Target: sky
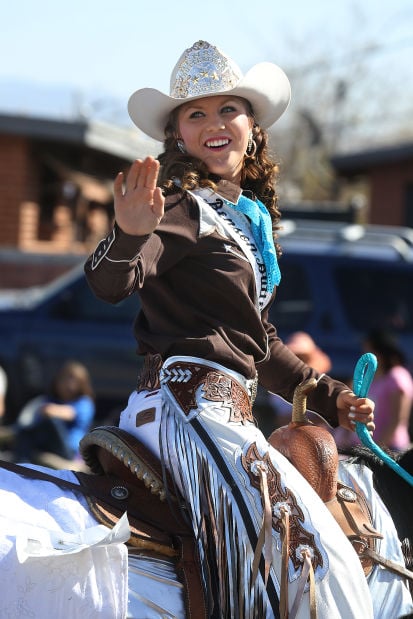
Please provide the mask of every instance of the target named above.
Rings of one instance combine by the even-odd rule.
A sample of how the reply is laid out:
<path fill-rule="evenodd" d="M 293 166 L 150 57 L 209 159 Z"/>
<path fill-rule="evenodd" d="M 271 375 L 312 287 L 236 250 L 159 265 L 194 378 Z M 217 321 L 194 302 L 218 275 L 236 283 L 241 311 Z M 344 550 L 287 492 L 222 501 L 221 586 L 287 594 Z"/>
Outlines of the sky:
<path fill-rule="evenodd" d="M 101 114 L 120 123 L 130 95 L 137 88 L 150 86 L 168 92 L 171 70 L 183 50 L 199 39 L 204 39 L 218 46 L 235 60 L 244 72 L 257 62 L 267 60 L 280 65 L 294 81 L 303 71 L 318 71 L 327 58 L 351 82 L 355 61 L 365 58 L 372 63 L 383 88 L 389 89 L 390 101 L 395 78 L 406 85 L 406 106 L 411 105 L 413 90 L 411 71 L 413 56 L 413 2 L 409 0 L 312 0 L 207 0 L 201 1 L 177 0 L 71 0 L 67 2 L 52 0 L 3 0 L 0 4 L 1 35 L 0 40 L 0 109 L 25 114 L 43 106 L 47 113 L 52 106 L 55 113 Z"/>

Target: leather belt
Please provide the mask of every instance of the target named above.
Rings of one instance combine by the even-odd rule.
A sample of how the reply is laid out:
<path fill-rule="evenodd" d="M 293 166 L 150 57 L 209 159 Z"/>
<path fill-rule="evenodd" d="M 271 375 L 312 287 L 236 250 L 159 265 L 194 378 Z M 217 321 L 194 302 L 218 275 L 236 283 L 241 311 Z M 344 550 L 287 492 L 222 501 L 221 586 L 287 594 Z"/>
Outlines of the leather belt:
<path fill-rule="evenodd" d="M 136 389 L 138 393 L 145 390 L 151 391 L 160 388 L 160 372 L 163 362 L 162 358 L 160 354 L 148 354 L 145 355 L 143 365 L 138 375 L 138 377 Z"/>
<path fill-rule="evenodd" d="M 229 420 L 244 423 L 253 422 L 252 405 L 256 389 L 256 381 L 245 381 L 245 386 L 232 375 L 214 367 L 200 362 L 183 360 L 164 364 L 160 355 L 147 354 L 137 382 L 137 391 L 160 389 L 161 384 L 167 384 L 170 390 L 186 415 L 193 409 L 197 408 L 196 393 L 201 385 L 204 399 L 215 402 L 220 402 L 231 410 Z"/>
<path fill-rule="evenodd" d="M 252 407 L 251 399 L 246 389 L 230 374 L 213 367 L 195 362 L 177 361 L 162 367 L 160 379 L 162 384 L 167 384 L 174 397 L 186 415 L 192 410 L 197 408 L 197 394 L 199 387 L 202 387 L 202 395 L 204 399 L 213 402 L 221 402 L 223 406 L 228 407 L 230 412 L 229 421 L 246 423 L 253 422 Z"/>

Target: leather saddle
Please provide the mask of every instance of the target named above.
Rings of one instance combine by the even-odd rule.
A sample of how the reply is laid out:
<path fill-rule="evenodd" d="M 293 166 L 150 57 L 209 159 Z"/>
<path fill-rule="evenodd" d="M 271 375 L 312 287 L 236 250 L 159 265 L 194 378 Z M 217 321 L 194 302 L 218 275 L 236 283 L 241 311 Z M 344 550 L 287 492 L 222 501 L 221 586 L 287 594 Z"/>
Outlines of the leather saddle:
<path fill-rule="evenodd" d="M 143 550 L 173 558 L 177 574 L 184 587 L 185 596 L 186 616 L 198 619 L 209 617 L 201 579 L 201 573 L 198 555 L 191 525 L 185 516 L 185 508 L 178 497 L 170 491 L 175 487 L 167 471 L 163 470 L 160 462 L 138 439 L 117 427 L 106 426 L 93 429 L 80 441 L 80 450 L 85 461 L 94 475 L 75 473 L 85 493 L 91 511 L 97 520 L 109 526 L 114 526 L 123 513 L 127 512 L 131 533 L 128 544 L 131 552 Z"/>
<path fill-rule="evenodd" d="M 343 484 L 338 477 L 338 465 L 339 459 L 337 446 L 333 437 L 325 427 L 316 425 L 307 419 L 306 410 L 307 394 L 318 385 L 316 379 L 309 379 L 296 387 L 293 401 L 292 420 L 288 425 L 276 429 L 269 437 L 268 442 L 289 460 L 306 479 L 323 501 L 353 546 L 360 559 L 365 575 L 368 576 L 377 562 L 389 570 L 412 580 L 413 574 L 404 567 L 386 559 L 376 552 L 377 540 L 383 538 L 382 534 L 374 528 L 372 517 L 368 503 L 362 493 Z"/>

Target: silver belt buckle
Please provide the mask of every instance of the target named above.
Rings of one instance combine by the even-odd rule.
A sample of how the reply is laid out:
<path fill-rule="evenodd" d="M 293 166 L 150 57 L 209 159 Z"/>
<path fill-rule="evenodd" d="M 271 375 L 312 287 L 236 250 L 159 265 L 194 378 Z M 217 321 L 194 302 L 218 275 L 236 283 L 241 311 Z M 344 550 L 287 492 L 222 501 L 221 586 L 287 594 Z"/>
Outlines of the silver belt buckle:
<path fill-rule="evenodd" d="M 255 399 L 256 399 L 258 384 L 258 374 L 257 374 L 254 379 L 250 379 L 246 380 L 246 389 L 251 400 L 251 404 L 254 404 Z"/>

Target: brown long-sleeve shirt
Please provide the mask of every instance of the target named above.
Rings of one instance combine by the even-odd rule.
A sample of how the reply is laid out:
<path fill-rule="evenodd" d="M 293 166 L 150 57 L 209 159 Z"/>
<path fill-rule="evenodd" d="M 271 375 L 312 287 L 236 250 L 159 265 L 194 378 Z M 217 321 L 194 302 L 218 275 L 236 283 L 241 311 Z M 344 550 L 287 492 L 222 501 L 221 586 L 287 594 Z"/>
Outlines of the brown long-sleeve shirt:
<path fill-rule="evenodd" d="M 167 198 L 164 217 L 155 231 L 148 236 L 134 236 L 126 234 L 116 225 L 111 233 L 101 242 L 85 264 L 85 272 L 91 288 L 99 298 L 114 304 L 132 293 L 138 293 L 141 303 L 141 309 L 135 321 L 134 330 L 139 354 L 159 352 L 164 359 L 174 355 L 189 355 L 217 362 L 252 379 L 258 371 L 259 384 L 266 389 L 292 401 L 294 389 L 301 381 L 318 374 L 298 359 L 282 342 L 277 335 L 276 329 L 268 320 L 268 306 L 260 313 L 257 307 L 257 292 L 253 270 L 234 239 L 222 236 L 218 229 L 205 235 L 200 233 L 200 209 L 196 200 L 188 194 L 178 194 Z M 308 396 L 308 407 L 322 415 L 333 426 L 337 426 L 336 397 L 347 386 L 328 377 L 321 377 L 317 388 Z"/>

